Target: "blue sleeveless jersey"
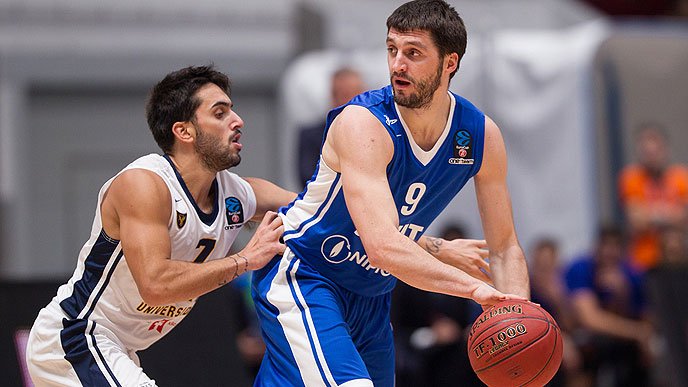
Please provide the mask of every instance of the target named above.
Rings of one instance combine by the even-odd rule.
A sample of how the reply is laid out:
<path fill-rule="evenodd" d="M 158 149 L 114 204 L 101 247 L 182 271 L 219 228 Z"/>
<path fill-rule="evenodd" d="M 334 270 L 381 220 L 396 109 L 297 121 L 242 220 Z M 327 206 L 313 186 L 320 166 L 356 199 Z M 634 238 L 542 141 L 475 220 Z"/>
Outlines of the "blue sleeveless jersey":
<path fill-rule="evenodd" d="M 448 122 L 443 133 L 432 150 L 426 152 L 416 145 L 400 115 L 394 102 L 391 85 L 381 89 L 366 92 L 357 96 L 346 105 L 328 112 L 325 136 L 336 116 L 349 104 L 365 107 L 379 120 L 389 133 L 394 145 L 394 155 L 387 168 L 387 176 L 399 216 L 399 231 L 416 241 L 471 177 L 479 171 L 482 160 L 484 137 L 484 114 L 464 98 L 450 92 L 452 103 Z M 311 179 L 295 201 L 279 210 L 285 226 L 284 240 L 288 248 L 322 274 L 337 284 L 355 293 L 370 296 L 386 293 L 393 289 L 396 279 L 384 270 L 371 266 L 370 262 L 347 209 L 342 188 L 340 174 L 329 168 L 321 158 Z"/>

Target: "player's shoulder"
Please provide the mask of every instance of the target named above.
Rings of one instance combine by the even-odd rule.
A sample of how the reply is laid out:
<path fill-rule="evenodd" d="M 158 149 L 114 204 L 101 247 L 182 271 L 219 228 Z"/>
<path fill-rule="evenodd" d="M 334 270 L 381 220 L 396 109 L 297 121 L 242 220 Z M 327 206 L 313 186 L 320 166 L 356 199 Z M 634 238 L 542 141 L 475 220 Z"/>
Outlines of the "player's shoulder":
<path fill-rule="evenodd" d="M 237 174 L 228 170 L 224 170 L 219 172 L 218 171 L 216 178 L 220 187 L 225 195 L 236 196 L 241 198 L 239 199 L 249 199 L 256 198 L 250 183 Z"/>
<path fill-rule="evenodd" d="M 466 111 L 467 111 L 483 115 L 485 113 L 472 102 L 458 94 L 451 91 L 449 91 L 455 100 L 456 106 L 459 106 Z"/>
<path fill-rule="evenodd" d="M 175 172 L 170 163 L 164 156 L 153 153 L 137 158 L 120 171 L 113 179 L 113 184 L 118 183 L 132 184 L 136 186 L 150 184 L 160 184 L 167 180 L 174 179 Z"/>
<path fill-rule="evenodd" d="M 350 101 L 348 105 L 356 105 L 370 108 L 375 106 L 382 105 L 390 105 L 393 100 L 393 95 L 391 85 L 386 86 L 378 89 L 374 89 L 366 91 L 356 96 Z"/>
<path fill-rule="evenodd" d="M 154 153 L 142 156 L 136 159 L 127 165 L 123 170 L 139 168 L 155 170 L 166 169 L 170 167 L 169 163 L 164 156 Z"/>

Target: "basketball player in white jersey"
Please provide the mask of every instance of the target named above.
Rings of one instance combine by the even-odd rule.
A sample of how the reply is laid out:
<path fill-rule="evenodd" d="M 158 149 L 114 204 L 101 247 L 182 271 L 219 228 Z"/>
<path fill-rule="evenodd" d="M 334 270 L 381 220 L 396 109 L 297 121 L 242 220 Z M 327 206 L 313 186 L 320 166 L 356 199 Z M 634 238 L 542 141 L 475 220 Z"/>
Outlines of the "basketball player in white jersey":
<path fill-rule="evenodd" d="M 228 78 L 210 66 L 185 68 L 169 74 L 152 89 L 146 111 L 149 126 L 164 155 L 151 154 L 137 159 L 101 187 L 90 237 L 80 252 L 75 272 L 69 281 L 58 289 L 57 295 L 39 314 L 32 328 L 27 348 L 27 362 L 32 379 L 37 386 L 59 385 L 116 386 L 152 386 L 156 384 L 140 367 L 135 352 L 145 349 L 168 333 L 189 313 L 198 297 L 227 283 L 247 271 L 261 268 L 276 255 L 282 254 L 285 247 L 279 241 L 283 228 L 280 218 L 268 211 L 292 200 L 295 195 L 261 179 L 243 179 L 227 170 L 240 162 L 242 119 L 233 111 Z M 262 221 L 246 247 L 237 254 L 226 255 L 245 222 L 262 217 Z"/>

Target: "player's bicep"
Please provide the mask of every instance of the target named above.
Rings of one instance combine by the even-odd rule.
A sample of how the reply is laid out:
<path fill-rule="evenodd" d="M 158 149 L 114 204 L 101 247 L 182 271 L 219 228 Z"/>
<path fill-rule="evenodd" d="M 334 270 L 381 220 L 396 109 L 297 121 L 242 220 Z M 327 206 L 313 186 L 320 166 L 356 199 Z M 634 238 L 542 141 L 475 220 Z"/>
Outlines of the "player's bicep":
<path fill-rule="evenodd" d="M 119 221 L 119 236 L 128 266 L 135 280 L 139 286 L 148 278 L 154 276 L 159 262 L 170 258 L 171 250 L 168 229 L 168 223 L 171 210 L 171 199 L 167 187 L 160 177 L 152 172 L 145 170 L 131 170 L 123 173 L 114 180 L 108 192 L 108 198 L 117 214 Z"/>
<path fill-rule="evenodd" d="M 339 163 L 344 194 L 349 212 L 365 244 L 368 236 L 381 235 L 385 229 L 391 228 L 396 229 L 398 222 L 398 218 L 386 173 L 386 169 L 393 156 L 393 144 L 389 135 L 376 118 L 366 110 L 362 108 L 355 107 L 343 113 L 333 124 L 329 134 L 333 150 Z"/>

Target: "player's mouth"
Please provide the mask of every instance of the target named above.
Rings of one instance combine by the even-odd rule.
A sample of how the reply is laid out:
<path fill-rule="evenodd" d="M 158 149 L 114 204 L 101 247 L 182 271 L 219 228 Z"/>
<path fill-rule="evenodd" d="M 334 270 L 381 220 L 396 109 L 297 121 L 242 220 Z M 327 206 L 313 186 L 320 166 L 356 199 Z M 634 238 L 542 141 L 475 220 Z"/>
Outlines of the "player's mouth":
<path fill-rule="evenodd" d="M 409 81 L 405 79 L 398 77 L 393 77 L 393 78 L 392 82 L 395 87 L 398 88 L 402 89 L 410 87 L 412 83 Z"/>
<path fill-rule="evenodd" d="M 242 145 L 239 141 L 241 136 L 241 132 L 238 128 L 235 132 L 235 134 L 231 137 L 230 142 L 232 144 L 238 149 L 236 150 L 241 150 L 243 146 Z"/>

